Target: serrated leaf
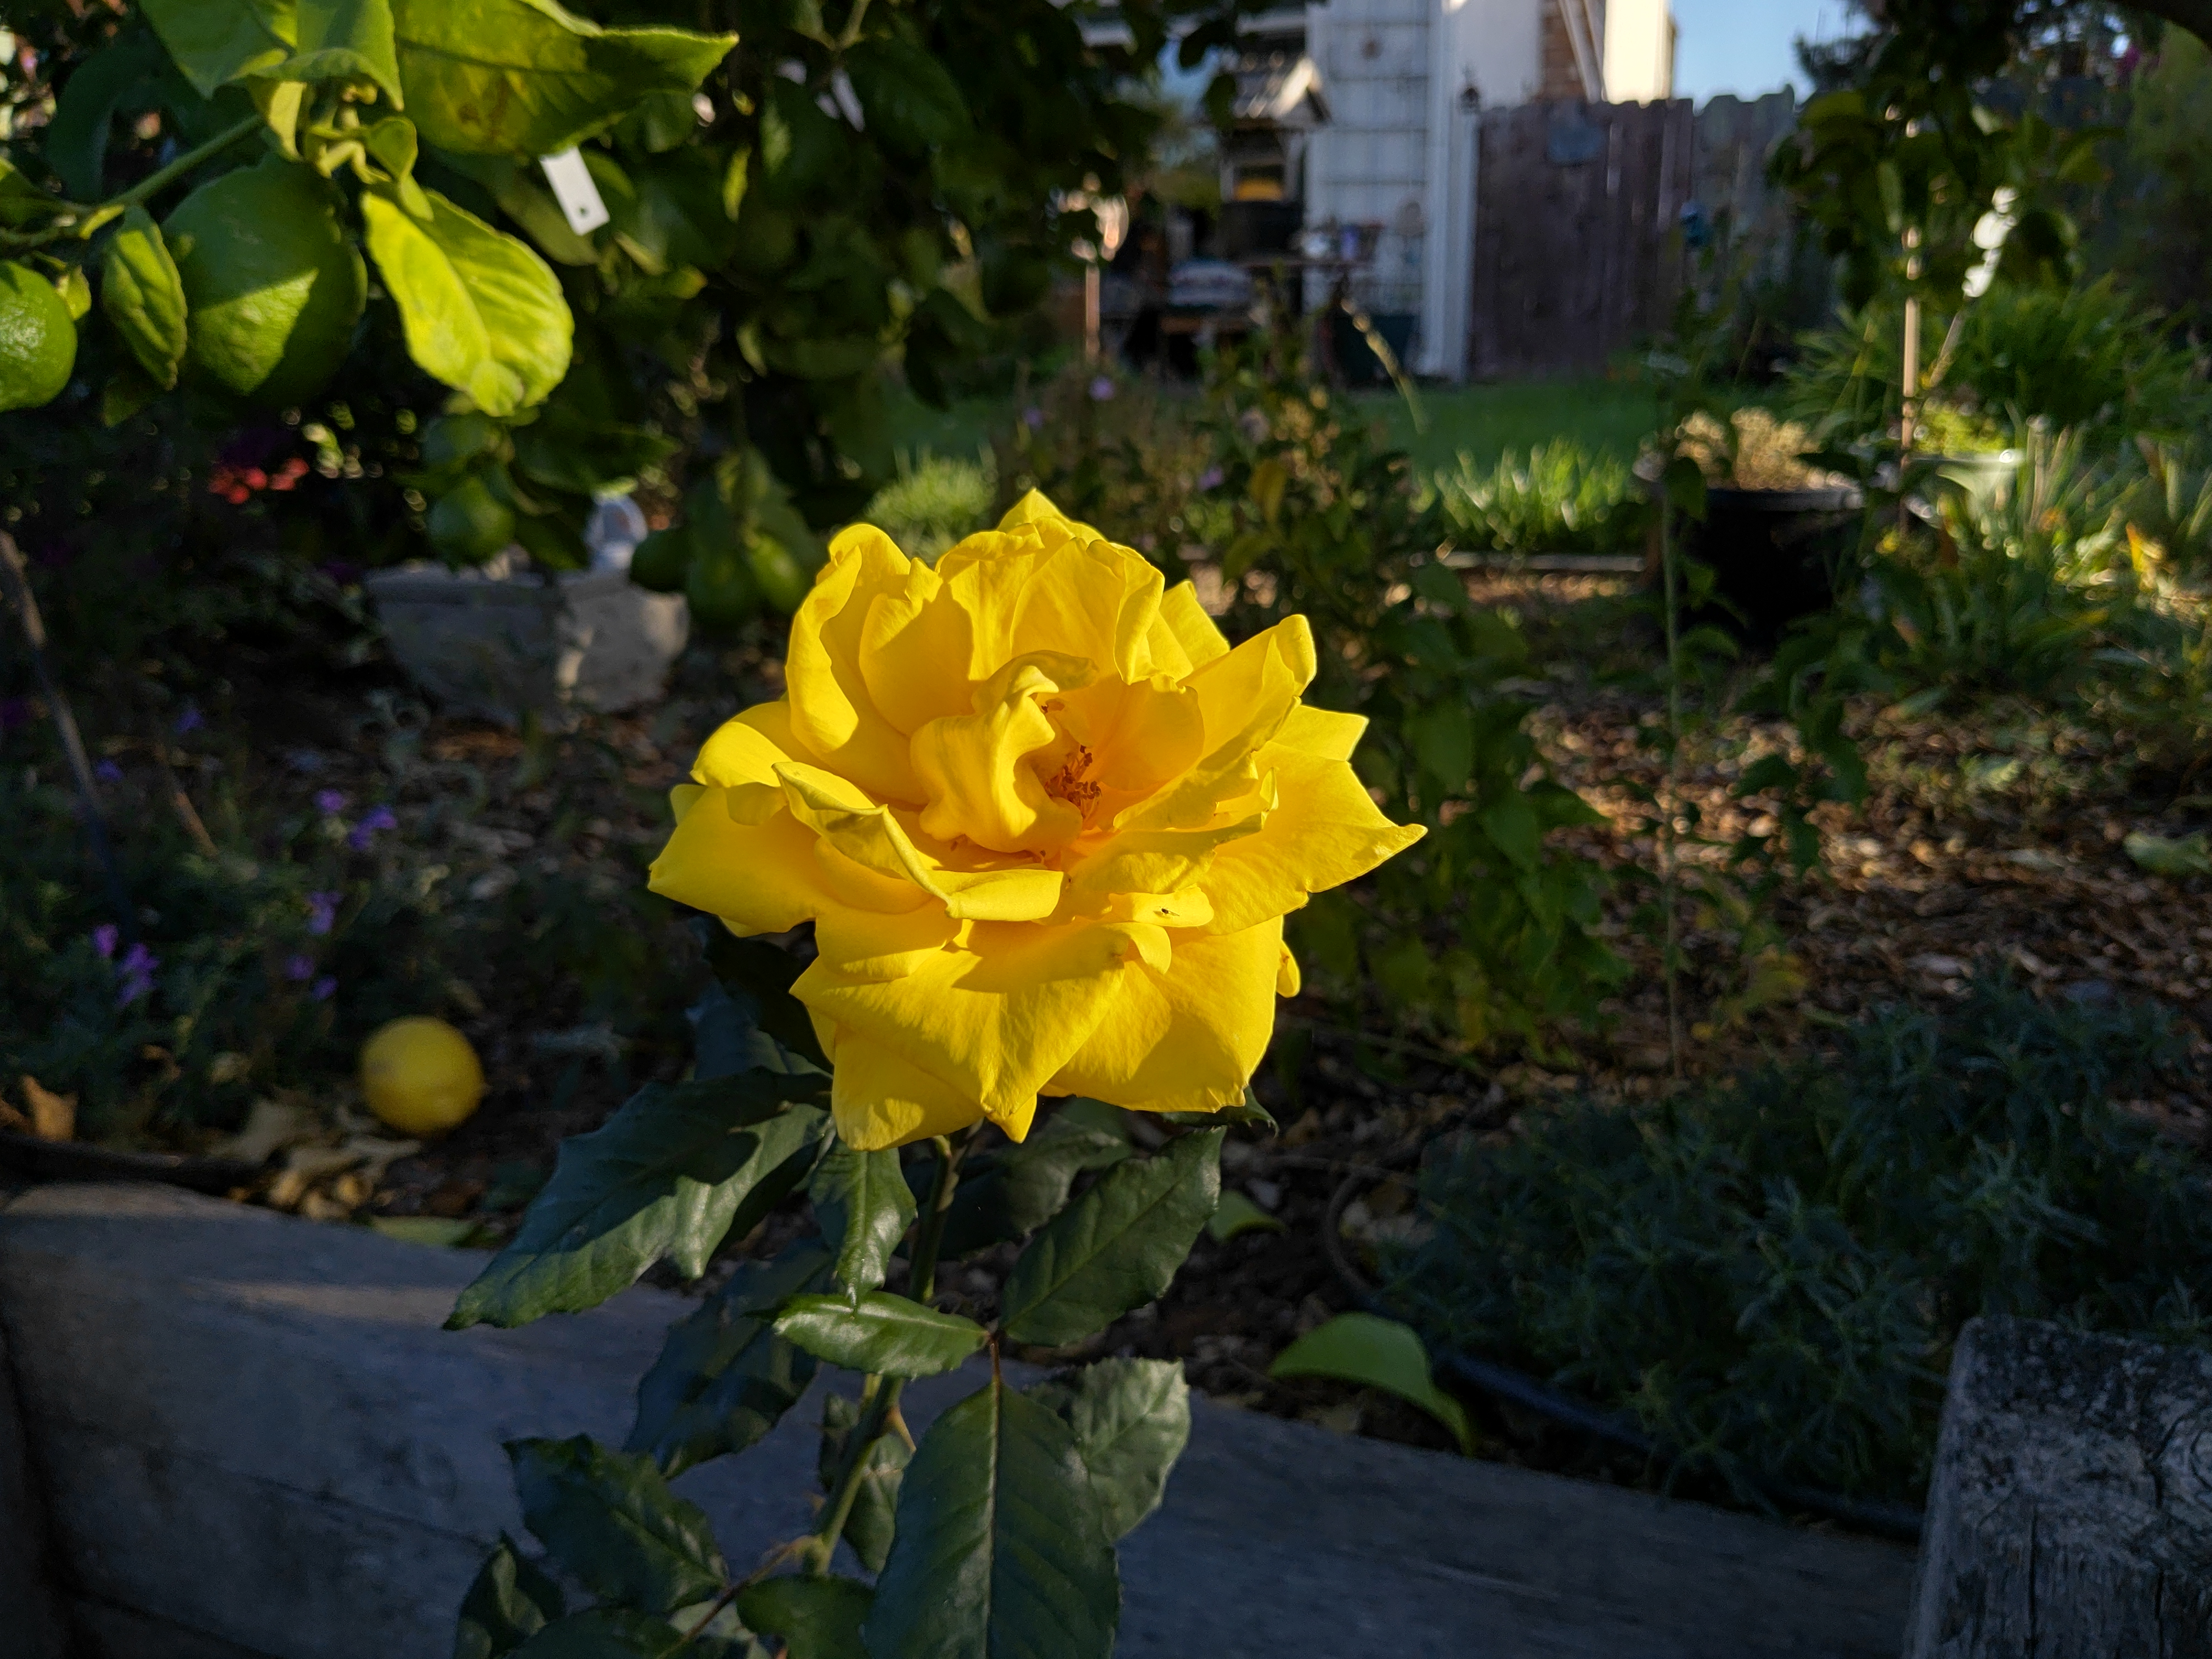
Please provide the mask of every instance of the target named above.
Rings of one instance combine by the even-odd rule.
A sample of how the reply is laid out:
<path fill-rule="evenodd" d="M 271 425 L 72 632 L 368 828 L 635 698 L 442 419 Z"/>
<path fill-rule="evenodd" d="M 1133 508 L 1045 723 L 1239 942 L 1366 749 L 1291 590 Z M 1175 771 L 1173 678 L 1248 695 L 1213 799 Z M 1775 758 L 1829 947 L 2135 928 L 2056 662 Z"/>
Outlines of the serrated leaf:
<path fill-rule="evenodd" d="M 902 1297 L 877 1290 L 852 1302 L 838 1295 L 800 1295 L 787 1301 L 775 1319 L 777 1331 L 820 1359 L 862 1373 L 913 1377 L 935 1375 L 955 1368 L 982 1346 L 987 1334 L 982 1327 L 962 1316 L 943 1313 Z"/>
<path fill-rule="evenodd" d="M 896 1504 L 903 1474 L 912 1456 L 912 1450 L 896 1432 L 884 1432 L 868 1447 L 842 1537 L 870 1572 L 881 1573 L 893 1540 Z M 836 1488 L 862 1409 L 853 1400 L 833 1393 L 825 1398 L 821 1439 L 817 1459 L 817 1479 L 825 1495 Z"/>
<path fill-rule="evenodd" d="M 283 80 L 311 82 L 330 81 L 371 82 L 397 108 L 402 102 L 390 0 L 296 0 L 295 27 L 295 54 L 276 71 Z"/>
<path fill-rule="evenodd" d="M 701 927 L 702 941 L 709 966 L 729 996 L 762 1027 L 786 1048 L 824 1071 L 829 1065 L 805 1006 L 789 991 L 805 965 L 781 947 L 757 939 L 738 939 L 720 923 L 707 919 Z M 720 502 L 719 486 L 711 484 L 705 494 Z"/>
<path fill-rule="evenodd" d="M 660 1471 L 647 1457 L 611 1451 L 582 1436 L 566 1440 L 532 1439 L 507 1443 L 525 1522 L 554 1561 L 600 1598 L 663 1615 L 714 1598 L 727 1584 L 727 1570 L 703 1510 L 672 1493 Z"/>
<path fill-rule="evenodd" d="M 232 81 L 270 70 L 290 56 L 295 38 L 294 0 L 143 0 L 141 8 L 185 77 L 203 98 L 213 99 L 219 89 Z"/>
<path fill-rule="evenodd" d="M 1434 1384 L 1425 1349 L 1417 1334 L 1404 1324 L 1359 1311 L 1339 1316 L 1294 1341 L 1269 1368 L 1272 1377 L 1321 1376 L 1379 1389 L 1397 1395 L 1431 1414 L 1452 1431 L 1463 1450 L 1472 1456 L 1475 1443 L 1464 1407 Z"/>
<path fill-rule="evenodd" d="M 514 1652 L 514 1659 L 671 1659 L 678 1653 L 685 1659 L 766 1659 L 765 1651 L 755 1642 L 704 1635 L 689 1639 L 670 1621 L 622 1608 L 598 1607 L 550 1624 Z"/>
<path fill-rule="evenodd" d="M 1152 1159 L 1120 1164 L 1048 1225 L 1017 1260 L 1004 1294 L 1002 1326 L 1015 1341 L 1054 1347 L 1092 1334 L 1121 1315 L 1155 1299 L 1165 1291 L 1218 1200 L 1218 1152 L 1225 1132 L 1218 1129 L 1184 1135 Z"/>
<path fill-rule="evenodd" d="M 164 390 L 174 388 L 187 343 L 187 301 L 179 270 L 165 244 L 160 227 L 142 207 L 127 209 L 118 229 L 108 238 L 102 251 L 100 299 L 104 313 L 149 379 Z"/>
<path fill-rule="evenodd" d="M 1279 1134 L 1279 1124 L 1248 1087 L 1242 1101 L 1212 1112 L 1170 1112 L 1158 1115 L 1161 1121 L 1183 1127 L 1231 1127 L 1263 1129 L 1271 1135 Z"/>
<path fill-rule="evenodd" d="M 823 1237 L 836 1249 L 836 1278 L 856 1296 L 881 1288 L 891 1256 L 916 1215 L 916 1200 L 904 1176 L 896 1149 L 862 1152 L 841 1145 L 833 1148 L 817 1166 L 809 1186 Z"/>
<path fill-rule="evenodd" d="M 461 1295 L 447 1328 L 459 1329 L 483 1322 L 511 1328 L 553 1312 L 581 1311 L 625 1288 L 664 1255 L 688 1277 L 696 1277 L 733 1225 L 747 1231 L 803 1180 L 828 1125 L 827 1114 L 810 1104 L 784 1103 L 818 1094 L 818 1081 L 751 1072 L 738 1077 L 642 1090 L 600 1129 L 562 1142 L 551 1179 L 532 1203 L 516 1236 Z"/>
<path fill-rule="evenodd" d="M 1030 1394 L 1068 1420 L 1099 1504 L 1101 1520 L 1109 1540 L 1121 1539 L 1159 1506 L 1170 1474 L 1188 1443 L 1190 1423 L 1189 1392 L 1179 1362 L 1113 1358 L 1088 1366 L 1067 1380 L 1041 1384 Z"/>
<path fill-rule="evenodd" d="M 1132 1155 L 1127 1140 L 1061 1109 L 1023 1142 L 995 1152 L 975 1175 L 962 1181 L 946 1218 L 941 1257 L 952 1261 L 997 1243 L 1024 1237 L 1045 1224 L 1065 1206 L 1076 1175 L 1112 1167 Z"/>
<path fill-rule="evenodd" d="M 541 402 L 568 372 L 573 346 L 573 319 L 553 271 L 526 243 L 492 228 L 433 191 L 422 191 L 430 210 L 428 220 L 418 219 L 383 188 L 363 192 L 360 199 L 369 251 L 398 307 L 410 355 L 428 374 L 468 396 L 487 415 L 506 416 Z"/>
<path fill-rule="evenodd" d="M 547 0 L 397 0 L 394 11 L 403 90 L 428 143 L 449 151 L 535 158 L 568 149 L 614 125 L 647 94 L 662 90 L 690 94 L 736 44 L 736 36 L 700 34 L 674 28 L 602 28 Z"/>
<path fill-rule="evenodd" d="M 907 1473 L 897 1504 L 897 1537 L 879 1581 L 865 1633 L 871 1659 L 1103 1659 L 1112 1651 L 1121 1601 L 1117 1569 L 1071 1428 L 1048 1407 L 994 1381 L 941 1416 L 921 1442 Z"/>
<path fill-rule="evenodd" d="M 565 1601 L 558 1584 L 519 1551 L 512 1540 L 503 1534 L 462 1600 L 453 1659 L 501 1659 L 565 1612 Z"/>
<path fill-rule="evenodd" d="M 970 126 L 970 115 L 956 82 L 935 57 L 894 36 L 874 36 L 858 42 L 845 54 L 843 63 L 871 131 L 894 149 L 918 157 L 956 141 Z"/>
<path fill-rule="evenodd" d="M 747 1587 L 737 1598 L 737 1611 L 749 1630 L 784 1639 L 787 1659 L 869 1659 L 861 1632 L 875 1594 L 870 1586 L 854 1580 L 833 1577 L 807 1577 L 784 1576 L 763 1579 Z"/>
<path fill-rule="evenodd" d="M 804 1395 L 817 1370 L 814 1358 L 777 1334 L 758 1310 L 827 1282 L 832 1261 L 829 1253 L 810 1241 L 769 1262 L 742 1263 L 723 1289 L 672 1328 L 662 1352 L 639 1386 L 637 1414 L 624 1450 L 647 1455 L 671 1477 L 713 1457 L 742 1452 L 758 1442 Z"/>

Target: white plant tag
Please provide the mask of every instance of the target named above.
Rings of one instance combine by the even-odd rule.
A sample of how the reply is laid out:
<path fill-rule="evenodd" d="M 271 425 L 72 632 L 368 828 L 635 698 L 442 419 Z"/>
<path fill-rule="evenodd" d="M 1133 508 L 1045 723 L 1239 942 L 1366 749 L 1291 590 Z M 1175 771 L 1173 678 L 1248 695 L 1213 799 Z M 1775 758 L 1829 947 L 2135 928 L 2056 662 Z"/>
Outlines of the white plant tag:
<path fill-rule="evenodd" d="M 572 230 L 581 235 L 607 223 L 611 216 L 579 149 L 573 148 L 541 158 L 540 166 Z"/>

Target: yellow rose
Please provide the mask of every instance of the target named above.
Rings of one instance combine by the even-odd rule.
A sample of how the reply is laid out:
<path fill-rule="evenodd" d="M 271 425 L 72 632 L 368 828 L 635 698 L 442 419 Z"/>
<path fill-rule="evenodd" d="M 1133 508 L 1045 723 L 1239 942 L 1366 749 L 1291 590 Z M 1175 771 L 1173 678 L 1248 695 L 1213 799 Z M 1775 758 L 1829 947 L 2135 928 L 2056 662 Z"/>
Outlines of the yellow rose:
<path fill-rule="evenodd" d="M 1039 1095 L 1080 1094 L 1138 1110 L 1214 1110 L 1238 1102 L 1273 1034 L 1274 997 L 1296 994 L 1298 969 L 1283 943 L 1283 917 L 1317 891 L 1357 878 L 1420 837 L 1382 816 L 1347 763 L 1365 721 L 1299 702 L 1316 666 L 1308 625 L 1295 617 L 1231 651 L 1186 583 L 1169 592 L 1151 564 L 1030 494 L 998 528 L 963 541 L 930 568 L 870 526 L 845 531 L 792 623 L 785 699 L 746 709 L 712 736 L 674 801 L 678 826 L 651 871 L 653 889 L 754 934 L 815 921 L 818 954 L 794 985 L 834 1065 L 833 1115 L 848 1145 L 877 1150 L 990 1120 L 1017 1140 L 1027 1134 Z"/>

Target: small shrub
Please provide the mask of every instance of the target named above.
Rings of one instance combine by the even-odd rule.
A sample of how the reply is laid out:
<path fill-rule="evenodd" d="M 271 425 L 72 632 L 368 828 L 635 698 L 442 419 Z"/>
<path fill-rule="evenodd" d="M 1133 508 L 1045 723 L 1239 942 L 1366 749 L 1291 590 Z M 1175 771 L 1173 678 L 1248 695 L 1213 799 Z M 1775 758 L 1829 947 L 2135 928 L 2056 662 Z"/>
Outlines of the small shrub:
<path fill-rule="evenodd" d="M 1762 1071 L 1717 1089 L 1645 1108 L 1583 1103 L 1522 1121 L 1522 1133 L 1463 1143 L 1431 1164 L 1424 1188 L 1431 1237 L 1396 1254 L 1389 1297 L 1437 1346 L 1505 1359 L 1628 1413 L 1692 1466 L 1879 1497 L 1915 1497 L 1928 1478 L 1950 1346 L 1967 1318 L 2000 1313 L 2212 1346 L 2212 1324 L 2196 1300 L 2212 1266 L 2212 1196 L 2195 1161 L 2118 1103 L 2148 1090 L 2182 1054 L 2162 1012 L 2149 1005 L 2043 1003 L 2010 983 L 1984 979 L 1954 1009 L 1887 1011 L 1845 1034 L 1836 1054 Z"/>
<path fill-rule="evenodd" d="M 884 530 L 908 554 L 931 562 L 989 518 L 997 485 L 991 468 L 985 464 L 927 454 L 902 468 L 900 477 L 878 492 L 862 519 Z"/>

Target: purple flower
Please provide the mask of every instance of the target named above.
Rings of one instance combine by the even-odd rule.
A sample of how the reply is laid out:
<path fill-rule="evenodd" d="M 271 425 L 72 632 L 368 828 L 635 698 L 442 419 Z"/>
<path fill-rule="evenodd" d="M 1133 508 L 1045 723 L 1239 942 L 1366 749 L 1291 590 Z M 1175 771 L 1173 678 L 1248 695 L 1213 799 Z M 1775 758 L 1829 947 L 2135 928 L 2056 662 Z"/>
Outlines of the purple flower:
<path fill-rule="evenodd" d="M 326 816 L 335 816 L 343 811 L 347 805 L 347 796 L 342 792 L 333 788 L 326 788 L 318 792 L 314 797 L 314 804 L 318 810 Z"/>
<path fill-rule="evenodd" d="M 1224 472 L 1219 465 L 1208 466 L 1196 482 L 1196 489 L 1201 493 L 1210 492 L 1219 488 L 1224 481 Z"/>
<path fill-rule="evenodd" d="M 308 927 L 310 933 L 317 937 L 327 936 L 333 929 L 336 912 L 340 896 L 337 893 L 328 891 L 311 891 L 307 896 L 307 902 L 310 911 Z"/>
<path fill-rule="evenodd" d="M 1045 425 L 1045 416 L 1042 408 L 1033 405 L 1024 410 L 1021 417 L 1023 423 L 1031 431 L 1041 431 Z"/>
<path fill-rule="evenodd" d="M 370 848 L 377 833 L 398 829 L 398 818 L 389 807 L 378 806 L 368 812 L 348 836 L 348 845 L 355 851 L 366 851 Z"/>
<path fill-rule="evenodd" d="M 112 959 L 120 939 L 119 929 L 114 924 L 101 924 L 94 929 L 92 936 L 98 953 L 104 960 Z"/>
<path fill-rule="evenodd" d="M 125 775 L 118 764 L 111 759 L 102 759 L 94 766 L 94 775 L 100 781 L 112 784 L 122 781 Z"/>
<path fill-rule="evenodd" d="M 1101 374 L 1091 380 L 1087 392 L 1093 402 L 1103 402 L 1110 400 L 1115 397 L 1116 390 L 1114 381 L 1108 375 Z"/>
<path fill-rule="evenodd" d="M 204 718 L 195 704 L 188 703 L 175 721 L 173 729 L 176 735 L 184 735 L 202 728 L 204 725 Z"/>
<path fill-rule="evenodd" d="M 310 995 L 315 1001 L 327 1001 L 334 994 L 337 985 L 335 978 L 326 975 L 315 981 L 310 988 Z"/>
<path fill-rule="evenodd" d="M 295 953 L 287 959 L 283 969 L 285 979 L 295 983 L 305 982 L 313 976 L 315 966 L 313 958 L 303 953 Z"/>
<path fill-rule="evenodd" d="M 155 971 L 160 966 L 160 958 L 142 942 L 132 945 L 119 965 L 121 981 L 118 996 L 118 1007 L 126 1007 L 151 994 L 154 987 Z"/>

